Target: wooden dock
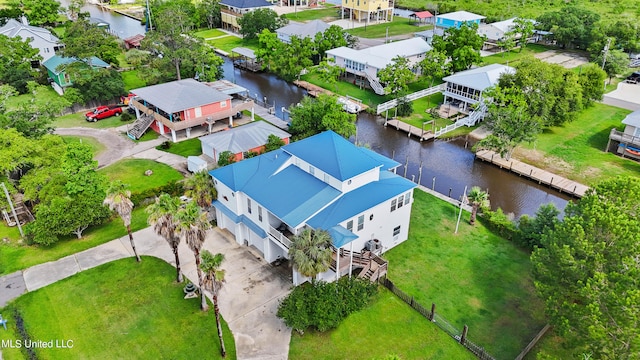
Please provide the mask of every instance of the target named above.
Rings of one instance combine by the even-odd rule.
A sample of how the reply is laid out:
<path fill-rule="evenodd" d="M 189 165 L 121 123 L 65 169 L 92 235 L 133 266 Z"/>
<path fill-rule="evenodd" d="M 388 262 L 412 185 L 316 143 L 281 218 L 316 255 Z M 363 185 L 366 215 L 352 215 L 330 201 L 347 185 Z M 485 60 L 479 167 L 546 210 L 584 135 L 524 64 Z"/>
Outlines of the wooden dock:
<path fill-rule="evenodd" d="M 385 127 L 390 126 L 395 127 L 397 130 L 406 132 L 408 137 L 413 136 L 417 137 L 421 141 L 434 139 L 435 137 L 432 131 L 427 129 L 423 130 L 414 126 L 408 124 L 399 120 L 391 119 L 393 120 L 387 120 L 384 125 Z"/>
<path fill-rule="evenodd" d="M 579 183 L 565 178 L 514 159 L 507 160 L 503 158 L 496 152 L 489 150 L 480 150 L 475 154 L 478 159 L 489 162 L 501 168 L 507 169 L 521 176 L 524 176 L 541 184 L 547 185 L 560 191 L 579 198 L 583 197 L 589 188 L 588 186 Z"/>
<path fill-rule="evenodd" d="M 296 80 L 292 82 L 297 86 L 305 89 L 310 96 L 316 97 L 321 94 L 334 95 L 333 92 L 316 85 L 310 83 L 305 81 L 300 80 Z M 359 112 L 366 110 L 369 107 L 363 103 L 352 98 L 349 98 L 349 102 L 350 101 L 358 106 L 359 106 Z"/>

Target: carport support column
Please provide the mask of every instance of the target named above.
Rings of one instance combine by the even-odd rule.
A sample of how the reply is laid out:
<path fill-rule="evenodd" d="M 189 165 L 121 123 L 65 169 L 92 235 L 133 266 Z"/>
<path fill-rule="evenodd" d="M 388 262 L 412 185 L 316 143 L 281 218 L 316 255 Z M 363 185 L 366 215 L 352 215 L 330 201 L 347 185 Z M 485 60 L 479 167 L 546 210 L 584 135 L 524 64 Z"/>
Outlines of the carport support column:
<path fill-rule="evenodd" d="M 340 277 L 340 248 L 337 248 L 336 251 L 336 281 L 338 281 Z"/>
<path fill-rule="evenodd" d="M 187 128 L 185 129 L 186 133 L 186 137 L 189 138 L 190 138 L 190 136 L 191 128 Z"/>
<path fill-rule="evenodd" d="M 254 110 L 254 106 L 252 106 L 251 109 L 251 121 L 254 121 L 255 119 Z"/>
<path fill-rule="evenodd" d="M 172 140 L 175 144 L 177 142 L 176 133 L 174 129 L 171 129 L 171 134 Z"/>
<path fill-rule="evenodd" d="M 165 130 L 164 124 L 161 121 L 157 120 L 156 121 L 157 124 L 161 135 L 164 135 L 166 131 Z"/>
<path fill-rule="evenodd" d="M 353 240 L 350 244 L 350 258 L 349 275 L 350 280 L 352 275 L 353 261 Z"/>
<path fill-rule="evenodd" d="M 229 116 L 229 126 L 232 127 L 233 127 L 233 117 L 231 116 Z"/>

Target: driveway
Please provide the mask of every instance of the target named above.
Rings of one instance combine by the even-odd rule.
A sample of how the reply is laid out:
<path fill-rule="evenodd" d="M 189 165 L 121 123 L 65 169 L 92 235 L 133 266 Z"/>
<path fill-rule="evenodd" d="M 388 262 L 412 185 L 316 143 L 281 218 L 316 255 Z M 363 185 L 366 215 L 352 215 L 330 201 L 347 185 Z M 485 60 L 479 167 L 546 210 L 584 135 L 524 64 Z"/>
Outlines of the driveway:
<path fill-rule="evenodd" d="M 606 104 L 626 109 L 633 111 L 640 110 L 640 84 L 631 84 L 622 82 L 618 84 L 617 89 L 611 92 L 604 95 L 602 102 Z"/>
<path fill-rule="evenodd" d="M 219 305 L 221 313 L 233 334 L 236 344 L 237 359 L 287 359 L 291 331 L 276 315 L 279 301 L 288 294 L 292 285 L 290 281 L 280 275 L 278 271 L 259 257 L 236 243 L 231 234 L 216 228 L 207 232 L 204 248 L 214 253 L 221 253 L 226 256 L 222 266 L 226 273 L 225 282 L 219 296 Z M 135 262 L 128 236 L 120 238 L 76 254 L 70 255 L 59 260 L 42 264 L 0 278 L 0 307 L 28 291 L 34 291 L 85 270 L 119 259 L 128 258 Z M 139 254 L 158 257 L 175 266 L 174 256 L 168 244 L 148 227 L 132 234 Z M 198 283 L 194 256 L 186 244 L 181 243 L 179 249 L 181 266 L 184 274 L 192 283 Z"/>

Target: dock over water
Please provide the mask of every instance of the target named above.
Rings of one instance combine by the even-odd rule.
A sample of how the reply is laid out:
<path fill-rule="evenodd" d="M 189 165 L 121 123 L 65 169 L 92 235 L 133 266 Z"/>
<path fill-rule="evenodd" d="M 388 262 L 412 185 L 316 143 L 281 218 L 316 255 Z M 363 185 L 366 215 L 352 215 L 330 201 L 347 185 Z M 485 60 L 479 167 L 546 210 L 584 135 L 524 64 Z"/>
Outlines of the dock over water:
<path fill-rule="evenodd" d="M 413 136 L 417 137 L 421 141 L 434 139 L 435 137 L 432 131 L 427 129 L 423 130 L 417 127 L 413 126 L 401 121 L 396 119 L 394 119 L 385 121 L 385 127 L 390 126 L 394 127 L 397 130 L 406 132 L 408 137 Z"/>
<path fill-rule="evenodd" d="M 517 174 L 528 178 L 541 184 L 547 185 L 559 191 L 579 198 L 583 197 L 590 187 L 538 168 L 515 159 L 511 159 L 507 160 L 503 158 L 496 152 L 489 150 L 480 150 L 476 152 L 476 158 L 488 162 Z"/>

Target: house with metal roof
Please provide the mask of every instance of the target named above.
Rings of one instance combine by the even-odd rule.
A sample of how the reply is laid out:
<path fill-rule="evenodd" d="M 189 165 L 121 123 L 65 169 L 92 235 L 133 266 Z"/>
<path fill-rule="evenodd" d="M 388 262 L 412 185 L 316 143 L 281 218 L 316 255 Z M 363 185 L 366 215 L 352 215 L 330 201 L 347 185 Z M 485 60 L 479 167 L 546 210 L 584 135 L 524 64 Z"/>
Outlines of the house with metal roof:
<path fill-rule="evenodd" d="M 138 138 L 150 127 L 162 135 L 170 131 L 173 142 L 177 142 L 177 132 L 183 130 L 189 139 L 192 127 L 208 126 L 209 133 L 215 121 L 228 120 L 229 126 L 233 126 L 233 116 L 244 110 L 251 110 L 253 120 L 253 101 L 240 100 L 233 103 L 231 95 L 193 79 L 183 79 L 131 90 L 130 92 L 135 95 L 128 105 L 135 110 L 137 120 L 131 129 L 136 132 L 128 135 Z"/>
<path fill-rule="evenodd" d="M 470 25 L 475 24 L 480 25 L 481 21 L 487 17 L 480 15 L 465 11 L 457 11 L 453 12 L 444 14 L 440 14 L 436 16 L 436 25 L 439 27 L 448 28 L 453 27 L 458 28 L 465 24 Z"/>
<path fill-rule="evenodd" d="M 487 41 L 494 43 L 504 38 L 505 34 L 513 30 L 515 26 L 514 20 L 517 18 L 513 18 L 505 20 L 487 24 L 481 24 L 478 28 L 478 34 L 485 36 Z"/>
<path fill-rule="evenodd" d="M 444 103 L 453 102 L 463 111 L 467 110 L 470 106 L 482 102 L 483 98 L 483 91 L 497 84 L 500 77 L 504 74 L 511 74 L 515 73 L 515 69 L 511 67 L 500 64 L 489 65 L 456 73 L 443 78 L 446 83 L 444 94 Z"/>
<path fill-rule="evenodd" d="M 300 39 L 309 38 L 314 39 L 317 33 L 322 33 L 330 27 L 330 25 L 320 20 L 313 20 L 307 23 L 300 23 L 291 21 L 288 25 L 282 27 L 276 30 L 277 36 L 279 40 L 285 43 L 290 43 L 293 36 L 295 36 Z"/>
<path fill-rule="evenodd" d="M 203 154 L 208 156 L 218 162 L 220 153 L 225 151 L 229 151 L 234 154 L 235 162 L 245 159 L 245 154 L 250 152 L 256 154 L 263 153 L 270 134 L 276 136 L 282 140 L 285 144 L 289 143 L 291 135 L 285 131 L 264 121 L 257 121 L 245 125 L 207 135 L 199 138 Z"/>
<path fill-rule="evenodd" d="M 439 36 L 443 37 L 444 35 L 444 31 L 446 31 L 442 28 L 432 28 L 434 29 L 430 29 L 414 33 L 414 37 L 420 37 L 424 39 L 431 46 L 434 36 Z"/>
<path fill-rule="evenodd" d="M 616 145 L 615 149 L 618 154 L 640 160 L 640 110 L 636 110 L 625 117 L 622 122 L 625 127 L 624 131 L 618 131 L 615 127 L 610 131 L 609 143 L 607 146 L 607 151 L 610 151 L 610 146 L 612 142 Z"/>
<path fill-rule="evenodd" d="M 265 0 L 220 0 L 220 7 L 222 28 L 234 32 L 239 32 L 240 29 L 239 20 L 244 14 L 260 8 L 269 8 L 273 10 L 274 6 L 272 3 Z"/>
<path fill-rule="evenodd" d="M 231 232 L 239 244 L 254 247 L 268 263 L 289 258 L 288 252 L 294 236 L 307 228 L 328 231 L 332 238 L 333 260 L 330 270 L 320 275 L 322 279 L 330 281 L 350 273 L 358 267 L 363 270 L 359 274 L 376 277 L 386 271 L 386 262 L 376 255 L 407 240 L 413 193 L 416 184 L 396 174 L 395 169 L 401 164 L 363 147 L 358 147 L 330 130 L 287 145 L 273 151 L 210 171 L 219 196 L 213 203 L 218 226 Z M 295 285 L 308 280 L 294 272 L 293 281 Z"/>
<path fill-rule="evenodd" d="M 346 47 L 340 47 L 326 51 L 327 57 L 333 59 L 336 65 L 344 68 L 345 72 L 352 74 L 362 79 L 366 79 L 371 87 L 376 93 L 381 95 L 385 93 L 384 87 L 379 83 L 378 72 L 383 69 L 392 62 L 393 58 L 400 56 L 405 58 L 409 61 L 409 66 L 414 68 L 414 72 L 418 73 L 420 69 L 416 66 L 424 57 L 426 53 L 432 48 L 423 38 L 417 37 L 389 43 L 358 50 Z"/>
<path fill-rule="evenodd" d="M 51 85 L 58 94 L 62 95 L 65 88 L 73 85 L 72 80 L 66 70 L 66 66 L 80 61 L 93 69 L 106 68 L 110 68 L 111 65 L 94 56 L 84 60 L 80 60 L 74 57 L 63 57 L 58 55 L 54 55 L 47 60 L 42 65 L 46 68 L 49 78 L 52 80 Z"/>
<path fill-rule="evenodd" d="M 35 49 L 38 49 L 43 62 L 54 56 L 62 45 L 59 39 L 48 30 L 43 28 L 29 25 L 25 17 L 23 17 L 22 22 L 10 18 L 5 25 L 0 28 L 0 35 L 4 35 L 11 38 L 18 37 L 30 41 L 30 46 Z"/>

